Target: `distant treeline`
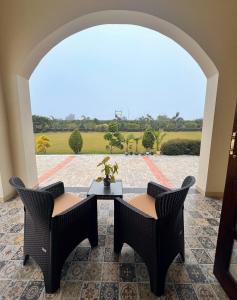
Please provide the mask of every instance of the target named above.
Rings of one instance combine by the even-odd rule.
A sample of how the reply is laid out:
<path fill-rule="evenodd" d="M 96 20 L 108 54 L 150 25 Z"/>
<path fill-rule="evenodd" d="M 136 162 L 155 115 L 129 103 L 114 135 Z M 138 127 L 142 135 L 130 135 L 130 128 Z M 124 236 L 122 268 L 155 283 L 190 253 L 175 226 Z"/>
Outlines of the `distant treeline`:
<path fill-rule="evenodd" d="M 133 120 L 128 120 L 124 118 L 115 118 L 118 122 L 119 128 L 120 131 L 137 132 L 144 131 L 148 126 L 155 130 L 160 129 L 166 131 L 201 131 L 203 119 L 185 120 L 181 117 L 178 112 L 174 117 L 169 117 L 165 115 L 158 115 L 157 118 L 153 118 L 149 115 L 143 116 L 137 119 Z M 108 129 L 108 124 L 114 120 L 99 120 L 95 118 L 84 117 L 79 120 L 67 120 L 44 117 L 44 116 L 33 115 L 33 127 L 35 133 L 42 132 L 47 132 L 51 131 L 55 132 L 68 131 L 72 131 L 77 128 L 83 132 L 106 132 Z"/>

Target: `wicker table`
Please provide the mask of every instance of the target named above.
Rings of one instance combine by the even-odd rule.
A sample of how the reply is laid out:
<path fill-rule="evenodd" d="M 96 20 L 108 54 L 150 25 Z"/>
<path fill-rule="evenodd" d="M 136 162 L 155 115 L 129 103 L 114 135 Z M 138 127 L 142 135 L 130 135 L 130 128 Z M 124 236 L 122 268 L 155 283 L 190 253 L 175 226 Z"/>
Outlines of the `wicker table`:
<path fill-rule="evenodd" d="M 87 196 L 94 195 L 98 196 L 97 197 L 97 199 L 114 199 L 117 197 L 123 198 L 123 192 L 122 181 L 120 180 L 116 180 L 115 183 L 111 183 L 109 187 L 105 187 L 103 181 L 101 182 L 96 182 L 96 180 L 93 180 L 91 185 L 87 194 Z"/>

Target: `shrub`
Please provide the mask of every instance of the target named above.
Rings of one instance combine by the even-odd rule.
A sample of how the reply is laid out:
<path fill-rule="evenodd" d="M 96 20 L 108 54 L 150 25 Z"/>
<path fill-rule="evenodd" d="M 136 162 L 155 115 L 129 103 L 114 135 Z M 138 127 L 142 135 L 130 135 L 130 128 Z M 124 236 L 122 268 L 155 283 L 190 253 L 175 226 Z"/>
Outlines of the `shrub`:
<path fill-rule="evenodd" d="M 80 131 L 76 129 L 76 130 L 73 131 L 69 138 L 69 145 L 73 152 L 76 154 L 80 153 L 81 149 L 82 149 L 83 143 L 82 137 Z"/>
<path fill-rule="evenodd" d="M 153 131 L 150 129 L 146 129 L 143 136 L 142 143 L 143 147 L 147 150 L 151 150 L 153 148 L 155 140 L 155 137 Z"/>
<path fill-rule="evenodd" d="M 201 141 L 197 140 L 175 139 L 177 140 L 170 140 L 163 144 L 162 143 L 161 150 L 161 154 L 168 155 L 199 155 L 200 153 L 200 147 Z"/>
<path fill-rule="evenodd" d="M 51 146 L 50 141 L 48 137 L 44 135 L 41 136 L 37 139 L 36 144 L 37 153 L 46 154 L 47 148 L 49 148 Z"/>

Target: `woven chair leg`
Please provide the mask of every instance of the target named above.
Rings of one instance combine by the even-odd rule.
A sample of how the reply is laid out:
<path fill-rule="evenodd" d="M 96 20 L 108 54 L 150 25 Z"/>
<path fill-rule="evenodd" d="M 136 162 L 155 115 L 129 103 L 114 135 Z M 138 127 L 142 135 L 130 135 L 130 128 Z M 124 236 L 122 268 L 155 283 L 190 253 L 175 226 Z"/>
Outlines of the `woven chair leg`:
<path fill-rule="evenodd" d="M 56 271 L 51 270 L 47 270 L 43 272 L 44 277 L 45 289 L 46 293 L 50 293 L 48 294 L 54 293 L 58 290 L 60 286 L 61 273 L 62 272 L 58 270 Z"/>
<path fill-rule="evenodd" d="M 165 287 L 166 271 L 162 270 L 162 268 L 158 266 L 153 265 L 149 267 L 148 268 L 150 279 L 150 284 L 151 290 L 155 295 L 159 297 L 163 295 L 164 293 Z"/>
<path fill-rule="evenodd" d="M 92 248 L 98 246 L 98 236 L 99 235 L 96 234 L 92 235 L 89 237 L 88 238 Z"/>
<path fill-rule="evenodd" d="M 182 222 L 181 226 L 182 230 L 180 232 L 180 247 L 179 245 L 180 249 L 179 251 L 182 261 L 185 262 L 185 247 L 184 232 L 184 226 L 183 219 L 183 215 L 182 213 L 182 217 L 181 221 L 182 219 L 181 223 Z"/>
<path fill-rule="evenodd" d="M 114 252 L 118 254 L 121 252 L 123 246 L 123 242 L 122 242 L 118 239 L 114 239 Z"/>
<path fill-rule="evenodd" d="M 181 246 L 180 253 L 179 251 L 182 261 L 185 262 L 185 250 L 184 245 L 182 248 Z"/>
<path fill-rule="evenodd" d="M 24 266 L 25 266 L 29 258 L 29 256 L 27 253 L 25 256 L 24 254 L 23 265 Z"/>
<path fill-rule="evenodd" d="M 116 203 L 115 207 L 115 211 L 114 230 L 114 252 L 118 254 L 121 252 L 123 245 L 123 240 L 122 233 L 120 229 L 119 222 L 119 214 L 116 209 L 118 204 Z"/>

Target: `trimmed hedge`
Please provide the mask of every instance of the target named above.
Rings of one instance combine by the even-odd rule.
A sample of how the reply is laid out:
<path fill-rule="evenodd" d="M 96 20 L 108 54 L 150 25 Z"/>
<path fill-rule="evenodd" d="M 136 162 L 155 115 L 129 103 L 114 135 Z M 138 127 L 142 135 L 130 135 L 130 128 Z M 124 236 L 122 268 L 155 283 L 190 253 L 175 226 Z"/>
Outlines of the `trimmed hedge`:
<path fill-rule="evenodd" d="M 199 155 L 200 153 L 200 149 L 201 141 L 197 140 L 177 139 L 172 139 L 174 140 L 170 140 L 165 143 L 162 144 L 161 149 L 161 154 L 168 155 Z"/>

